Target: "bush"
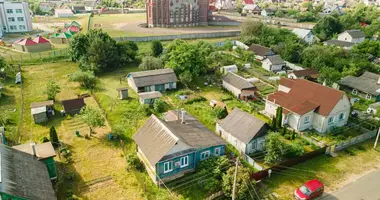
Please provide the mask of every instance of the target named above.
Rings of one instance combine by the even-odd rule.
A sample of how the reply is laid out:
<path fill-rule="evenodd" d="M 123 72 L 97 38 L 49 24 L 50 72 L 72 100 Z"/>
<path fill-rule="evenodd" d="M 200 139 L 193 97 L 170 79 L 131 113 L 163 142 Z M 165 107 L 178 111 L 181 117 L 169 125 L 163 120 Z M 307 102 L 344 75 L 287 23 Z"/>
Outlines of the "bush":
<path fill-rule="evenodd" d="M 143 104 L 139 106 L 139 111 L 141 112 L 146 116 L 150 116 L 152 113 L 150 106 L 151 105 L 145 104 Z"/>
<path fill-rule="evenodd" d="M 356 154 L 356 153 L 352 148 L 348 148 L 344 150 L 346 153 L 352 156 L 355 156 Z"/>
<path fill-rule="evenodd" d="M 226 95 L 222 97 L 221 100 L 221 101 L 225 102 L 223 101 L 228 101 L 233 100 L 233 97 L 230 95 Z"/>
<path fill-rule="evenodd" d="M 87 71 L 77 71 L 70 75 L 69 80 L 74 82 L 78 82 L 81 86 L 87 89 L 93 89 L 96 87 L 97 81 L 96 77 L 93 72 Z"/>
<path fill-rule="evenodd" d="M 295 142 L 287 146 L 286 150 L 287 154 L 286 152 L 286 157 L 291 157 L 300 156 L 304 154 L 304 149 L 303 145 L 297 142 Z"/>
<path fill-rule="evenodd" d="M 154 105 L 153 103 L 153 108 L 156 113 L 161 113 L 166 111 L 166 109 L 168 106 L 166 102 L 161 100 L 155 100 Z"/>
<path fill-rule="evenodd" d="M 202 96 L 198 96 L 200 97 L 197 97 L 190 99 L 185 102 L 185 104 L 191 104 L 197 102 L 202 102 L 208 100 L 204 97 Z"/>
<path fill-rule="evenodd" d="M 144 167 L 135 153 L 131 153 L 127 155 L 126 154 L 127 170 L 130 170 L 134 168 L 139 171 L 142 172 L 144 169 Z"/>
<path fill-rule="evenodd" d="M 224 119 L 228 114 L 227 110 L 225 109 L 227 108 L 215 108 L 214 111 L 215 114 L 218 119 Z"/>

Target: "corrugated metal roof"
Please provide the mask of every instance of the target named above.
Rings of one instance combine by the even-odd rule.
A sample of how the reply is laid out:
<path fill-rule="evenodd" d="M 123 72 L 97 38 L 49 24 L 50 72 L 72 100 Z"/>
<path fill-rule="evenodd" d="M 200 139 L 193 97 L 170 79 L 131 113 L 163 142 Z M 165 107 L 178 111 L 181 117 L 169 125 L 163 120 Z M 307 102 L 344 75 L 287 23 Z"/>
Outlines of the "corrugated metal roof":
<path fill-rule="evenodd" d="M 269 128 L 269 127 L 266 123 L 251 115 L 237 108 L 234 108 L 232 112 L 228 114 L 228 116 L 220 122 L 219 126 L 223 128 L 223 130 L 224 130 L 246 144 L 250 142 L 253 138 L 262 136 L 266 134 Z"/>
<path fill-rule="evenodd" d="M 42 106 L 44 107 L 31 108 L 31 113 L 32 115 L 46 112 L 47 111 L 46 106 Z"/>
<path fill-rule="evenodd" d="M 152 70 L 137 72 L 132 72 L 128 74 L 128 78 L 133 78 L 134 82 L 137 87 L 141 87 L 146 86 L 161 84 L 172 82 L 177 82 L 177 79 L 176 75 L 172 69 L 167 68 L 165 69 Z"/>
<path fill-rule="evenodd" d="M 162 93 L 158 91 L 152 91 L 150 92 L 146 92 L 138 93 L 139 97 L 140 98 L 145 99 L 149 99 L 160 98 L 162 95 Z"/>
<path fill-rule="evenodd" d="M 306 29 L 296 28 L 291 31 L 299 37 L 303 39 L 312 31 L 310 29 Z"/>
<path fill-rule="evenodd" d="M 36 200 L 55 200 L 57 199 L 51 183 L 45 163 L 39 161 L 29 154 L 23 152 L 10 147 L 4 145 L 0 145 L 1 175 L 0 192 L 17 197 L 25 199 Z"/>
<path fill-rule="evenodd" d="M 35 108 L 45 106 L 50 106 L 54 105 L 54 101 L 53 100 L 49 100 L 47 101 L 39 102 L 35 102 L 31 103 L 30 107 L 33 108 Z"/>
<path fill-rule="evenodd" d="M 243 78 L 233 73 L 230 72 L 223 78 L 223 82 L 224 81 L 241 90 L 242 89 L 255 88 L 255 86 Z"/>
<path fill-rule="evenodd" d="M 353 38 L 360 38 L 365 37 L 364 31 L 363 33 L 361 30 L 346 30 L 348 31 L 344 31 L 346 32 Z"/>
<path fill-rule="evenodd" d="M 272 56 L 268 56 L 267 59 L 269 59 L 270 62 L 275 65 L 284 64 L 285 64 L 284 60 L 282 59 L 280 55 L 274 55 Z"/>
<path fill-rule="evenodd" d="M 46 143 L 39 144 L 35 144 L 36 155 L 35 156 L 39 159 L 43 159 L 57 156 L 53 146 L 51 142 L 44 142 Z M 16 145 L 18 146 L 13 146 L 13 148 L 23 152 L 27 153 L 31 155 L 34 155 L 33 148 L 31 143 L 25 143 L 27 144 Z"/>

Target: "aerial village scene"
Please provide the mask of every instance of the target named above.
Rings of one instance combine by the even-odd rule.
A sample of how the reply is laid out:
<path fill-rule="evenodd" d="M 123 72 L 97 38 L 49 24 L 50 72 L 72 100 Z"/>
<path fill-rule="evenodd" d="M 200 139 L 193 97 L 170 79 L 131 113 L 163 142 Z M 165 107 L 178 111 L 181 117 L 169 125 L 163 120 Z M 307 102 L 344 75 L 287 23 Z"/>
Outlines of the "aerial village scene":
<path fill-rule="evenodd" d="M 313 200 L 380 200 L 380 194 L 380 62 L 380 0 L 0 0 L 0 7 L 0 154 L 0 200 Z"/>

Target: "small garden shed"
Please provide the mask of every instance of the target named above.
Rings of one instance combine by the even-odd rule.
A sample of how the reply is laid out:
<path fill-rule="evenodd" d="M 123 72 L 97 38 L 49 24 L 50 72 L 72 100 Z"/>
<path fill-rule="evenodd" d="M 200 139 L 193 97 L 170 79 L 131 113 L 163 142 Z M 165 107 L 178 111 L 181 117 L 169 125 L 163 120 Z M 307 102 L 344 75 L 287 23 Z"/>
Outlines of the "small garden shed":
<path fill-rule="evenodd" d="M 162 95 L 162 93 L 157 91 L 150 91 L 152 92 L 148 92 L 138 93 L 139 97 L 139 100 L 141 104 L 148 104 L 152 105 L 156 99 L 160 98 Z"/>
<path fill-rule="evenodd" d="M 69 42 L 73 35 L 72 36 L 71 32 L 65 31 L 67 32 L 57 33 L 52 35 L 50 39 L 51 39 L 52 43 L 61 44 L 65 44 L 69 43 Z"/>
<path fill-rule="evenodd" d="M 50 101 L 39 102 L 35 102 L 31 104 L 31 114 L 33 118 L 35 123 L 42 123 L 48 121 L 48 117 L 53 116 L 54 114 L 54 107 L 53 109 L 54 101 L 52 100 L 48 100 Z"/>
<path fill-rule="evenodd" d="M 84 99 L 82 98 L 78 98 L 74 99 L 71 99 L 62 101 L 63 109 L 64 113 L 70 114 L 72 115 L 79 114 L 81 110 L 85 105 Z"/>
<path fill-rule="evenodd" d="M 16 50 L 23 52 L 30 52 L 30 53 L 34 52 L 38 52 L 50 50 L 52 49 L 50 42 L 41 36 L 38 36 L 32 40 L 31 38 L 21 39 L 15 42 L 13 45 Z"/>

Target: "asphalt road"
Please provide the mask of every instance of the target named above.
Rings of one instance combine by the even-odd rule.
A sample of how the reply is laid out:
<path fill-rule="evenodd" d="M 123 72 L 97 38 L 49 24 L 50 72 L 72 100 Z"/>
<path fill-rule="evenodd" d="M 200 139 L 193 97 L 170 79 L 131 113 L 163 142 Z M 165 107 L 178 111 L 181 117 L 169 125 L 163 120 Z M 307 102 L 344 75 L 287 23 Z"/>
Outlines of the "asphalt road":
<path fill-rule="evenodd" d="M 380 169 L 377 170 L 372 172 L 346 185 L 334 193 L 328 194 L 323 195 L 319 200 L 380 200 Z M 360 165 L 357 166 L 360 167 Z"/>

